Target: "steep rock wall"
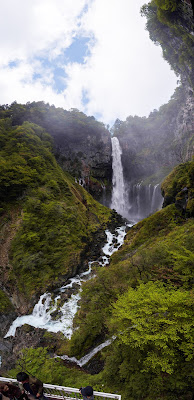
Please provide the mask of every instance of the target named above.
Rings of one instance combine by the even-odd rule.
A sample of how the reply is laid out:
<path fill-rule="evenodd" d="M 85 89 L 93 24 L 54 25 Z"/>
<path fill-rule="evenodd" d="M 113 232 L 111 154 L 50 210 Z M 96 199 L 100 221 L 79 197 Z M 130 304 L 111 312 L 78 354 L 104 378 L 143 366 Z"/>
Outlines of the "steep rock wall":
<path fill-rule="evenodd" d="M 154 184 L 158 183 L 171 171 L 173 167 L 181 162 L 190 161 L 194 153 L 194 106 L 193 91 L 189 86 L 179 87 L 177 94 L 173 96 L 168 104 L 160 107 L 159 111 L 155 110 L 150 114 L 148 118 L 128 117 L 125 122 L 120 121 L 119 127 L 117 126 L 115 133 L 119 140 L 122 150 L 122 159 L 124 175 L 126 182 L 135 183 L 143 181 Z"/>
<path fill-rule="evenodd" d="M 88 132 L 79 140 L 75 137 L 66 137 L 65 134 L 59 136 L 53 135 L 54 139 L 55 152 L 57 160 L 63 169 L 75 176 L 76 180 L 92 194 L 96 197 L 102 196 L 104 186 L 111 182 L 112 177 L 111 140 L 109 132 L 104 130 L 98 132 L 98 135 L 92 135 L 92 133 Z"/>

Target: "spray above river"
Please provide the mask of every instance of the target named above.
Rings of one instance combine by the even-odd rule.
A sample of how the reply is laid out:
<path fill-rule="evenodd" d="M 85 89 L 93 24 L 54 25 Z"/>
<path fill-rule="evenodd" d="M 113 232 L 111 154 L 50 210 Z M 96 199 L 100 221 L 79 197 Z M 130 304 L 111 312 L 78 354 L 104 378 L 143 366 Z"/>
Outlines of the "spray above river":
<path fill-rule="evenodd" d="M 110 208 L 114 209 L 121 215 L 129 221 L 134 221 L 133 224 L 148 216 L 158 210 L 162 207 L 163 200 L 159 183 L 155 185 L 148 184 L 146 185 L 141 182 L 135 183 L 135 179 L 130 182 L 125 182 L 123 171 L 122 160 L 122 150 L 119 141 L 117 137 L 114 137 L 111 139 L 112 143 L 112 169 L 113 173 L 112 180 L 112 198 Z"/>
<path fill-rule="evenodd" d="M 93 261 L 88 262 L 88 270 L 70 279 L 68 283 L 55 291 L 55 294 L 47 293 L 42 294 L 38 302 L 34 308 L 32 314 L 23 316 L 17 318 L 10 327 L 5 337 L 14 336 L 17 328 L 25 324 L 55 332 L 61 331 L 69 340 L 73 332 L 73 320 L 79 306 L 78 303 L 81 297 L 82 283 L 95 276 L 92 270 Z M 130 187 L 125 184 L 121 157 L 122 153 L 118 138 L 114 137 L 112 140 L 112 152 L 113 186 L 111 208 L 115 210 L 129 221 L 131 220 L 137 222 L 140 217 L 143 209 L 145 213 L 145 206 L 146 202 L 142 201 L 143 185 L 137 183 Z M 109 264 L 109 257 L 123 244 L 126 233 L 126 226 L 115 229 L 115 233 L 106 230 L 107 242 L 102 249 L 102 254 L 98 261 L 99 268 Z M 149 184 L 145 193 L 148 199 L 150 211 L 154 212 L 154 210 L 157 205 L 157 191 L 160 185 L 154 185 L 153 190 Z M 111 338 L 94 349 L 79 361 L 74 358 L 70 359 L 64 355 L 64 359 L 77 362 L 78 365 L 84 365 L 90 358 L 104 347 L 110 344 L 114 338 Z M 131 226 L 136 222 L 132 222 L 127 225 Z"/>
<path fill-rule="evenodd" d="M 122 165 L 121 158 L 122 151 L 117 137 L 114 137 L 111 139 L 112 143 L 112 165 L 113 175 L 112 182 L 113 186 L 112 195 L 111 208 L 114 209 L 120 214 L 124 217 L 128 218 L 127 212 L 126 191 L 124 181 L 123 173 L 123 169 Z"/>

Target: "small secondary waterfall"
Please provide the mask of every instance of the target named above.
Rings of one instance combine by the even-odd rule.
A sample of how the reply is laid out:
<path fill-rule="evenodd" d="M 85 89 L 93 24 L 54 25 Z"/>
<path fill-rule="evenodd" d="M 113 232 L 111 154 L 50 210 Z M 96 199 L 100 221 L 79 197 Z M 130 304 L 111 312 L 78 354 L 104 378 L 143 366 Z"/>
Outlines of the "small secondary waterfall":
<path fill-rule="evenodd" d="M 162 208 L 163 198 L 161 194 L 160 184 L 153 185 L 149 184 L 150 185 L 145 185 L 141 182 L 136 184 L 129 184 L 127 188 L 127 193 L 128 201 L 130 204 L 130 208 L 128 214 L 129 214 L 128 219 L 134 219 L 137 221 L 149 216 L 158 210 Z"/>
<path fill-rule="evenodd" d="M 116 210 L 118 213 L 127 218 L 127 210 L 126 193 L 123 174 L 123 169 L 122 165 L 121 158 L 122 151 L 117 137 L 113 137 L 111 140 L 112 142 L 112 164 L 113 176 L 112 180 L 113 188 L 112 195 L 111 208 Z"/>
<path fill-rule="evenodd" d="M 61 359 L 69 361 L 75 363 L 81 367 L 88 363 L 88 362 L 91 358 L 105 347 L 110 345 L 116 338 L 116 336 L 114 336 L 110 339 L 109 339 L 103 343 L 94 348 L 93 350 L 84 356 L 80 359 L 79 360 L 75 357 L 70 357 L 66 355 L 60 356 L 54 356 L 57 358 L 61 358 Z"/>
<path fill-rule="evenodd" d="M 151 207 L 151 211 L 154 212 L 156 203 L 156 193 L 157 187 L 160 185 L 158 184 L 154 186 L 152 198 Z"/>

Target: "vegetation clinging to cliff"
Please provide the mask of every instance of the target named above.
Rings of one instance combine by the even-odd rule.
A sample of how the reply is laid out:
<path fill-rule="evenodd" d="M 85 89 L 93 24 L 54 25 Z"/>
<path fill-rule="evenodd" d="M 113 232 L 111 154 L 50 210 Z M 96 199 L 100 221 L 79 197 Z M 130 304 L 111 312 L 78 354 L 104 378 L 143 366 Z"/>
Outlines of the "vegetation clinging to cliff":
<path fill-rule="evenodd" d="M 12 127 L 9 119 L 1 119 L 1 124 L 0 179 L 1 209 L 1 226 L 6 225 L 7 217 L 10 212 L 10 207 L 19 207 L 20 211 L 18 218 L 20 222 L 17 227 L 14 238 L 11 243 L 9 272 L 8 283 L 18 287 L 21 293 L 29 299 L 33 293 L 41 292 L 52 282 L 53 286 L 59 279 L 66 279 L 74 274 L 80 266 L 82 253 L 91 240 L 95 231 L 109 220 L 112 212 L 98 203 L 79 185 L 75 183 L 73 179 L 69 174 L 62 171 L 51 152 L 52 148 L 52 141 L 50 136 L 39 126 L 25 121 L 22 126 Z"/>
<path fill-rule="evenodd" d="M 147 29 L 149 32 L 151 40 L 156 44 L 160 44 L 163 51 L 163 56 L 168 62 L 177 75 L 182 75 L 183 81 L 185 77 L 193 87 L 194 81 L 193 66 L 194 60 L 193 56 L 194 52 L 194 38 L 192 33 L 194 24 L 193 23 L 193 12 L 191 2 L 189 5 L 187 1 L 177 0 L 179 1 L 171 0 L 153 0 L 142 7 L 141 14 L 147 17 Z"/>
<path fill-rule="evenodd" d="M 10 105 L 4 105 L 0 106 L 0 118 L 7 119 L 8 117 L 11 121 L 12 126 L 22 125 L 25 120 L 36 124 L 44 128 L 47 132 L 56 137 L 57 136 L 65 135 L 66 139 L 70 141 L 74 141 L 78 142 L 84 139 L 88 133 L 95 136 L 102 130 L 106 135 L 107 131 L 105 125 L 101 122 L 97 121 L 93 116 L 87 116 L 82 112 L 77 109 L 72 109 L 68 111 L 61 108 L 57 108 L 53 105 L 50 106 L 49 104 L 42 101 L 23 104 L 19 104 L 15 101 Z"/>
<path fill-rule="evenodd" d="M 105 366 L 102 374 L 107 386 L 113 391 L 119 387 L 123 397 L 132 399 L 143 396 L 145 399 L 160 398 L 161 394 L 166 399 L 170 399 L 174 392 L 191 400 L 192 392 L 193 360 L 192 344 L 193 336 L 191 324 L 193 316 L 193 297 L 192 293 L 194 260 L 193 253 L 194 249 L 193 245 L 194 225 L 190 212 L 185 214 L 184 207 L 174 205 L 175 197 L 168 206 L 131 228 L 121 249 L 111 257 L 110 266 L 97 272 L 97 277 L 84 285 L 81 302 L 81 307 L 75 321 L 79 329 L 75 331 L 70 343 L 70 352 L 78 357 L 87 352 L 94 341 L 101 341 L 108 336 L 118 336 L 109 348 L 103 350 L 103 355 Z M 183 181 L 189 185 L 193 168 L 193 162 L 182 167 L 178 176 L 172 173 L 164 185 L 164 194 L 168 193 L 172 185 L 177 188 L 177 194 L 183 186 Z"/>
<path fill-rule="evenodd" d="M 97 276 L 84 284 L 79 309 L 76 317 L 75 324 L 76 329 L 71 340 L 59 345 L 57 352 L 61 354 L 67 353 L 79 358 L 89 351 L 93 346 L 103 342 L 108 337 L 114 338 L 111 345 L 105 348 L 97 357 L 96 362 L 104 363 L 104 369 L 99 374 L 86 376 L 75 373 L 74 380 L 75 386 L 79 386 L 81 378 L 87 384 L 93 385 L 96 390 L 102 390 L 108 392 L 114 392 L 119 391 L 123 398 L 133 400 L 139 398 L 173 400 L 175 395 L 183 400 L 191 400 L 193 391 L 193 333 L 192 329 L 193 311 L 193 288 L 194 244 L 193 240 L 194 232 L 193 218 L 190 213 L 182 207 L 176 205 L 176 197 L 186 184 L 188 188 L 189 197 L 192 198 L 191 186 L 194 162 L 190 162 L 180 166 L 177 174 L 175 169 L 164 182 L 163 189 L 165 197 L 173 189 L 173 194 L 170 204 L 158 212 L 135 225 L 129 230 L 124 244 L 120 250 L 112 255 L 110 265 L 95 272 Z M 59 360 L 57 367 L 50 358 L 46 349 L 29 349 L 24 352 L 18 364 L 17 369 L 26 363 L 28 369 L 34 373 L 38 372 L 43 380 L 64 385 L 68 385 L 72 382 L 71 377 Z M 53 379 L 50 375 L 49 368 L 53 368 Z M 41 360 L 31 363 L 31 358 Z"/>

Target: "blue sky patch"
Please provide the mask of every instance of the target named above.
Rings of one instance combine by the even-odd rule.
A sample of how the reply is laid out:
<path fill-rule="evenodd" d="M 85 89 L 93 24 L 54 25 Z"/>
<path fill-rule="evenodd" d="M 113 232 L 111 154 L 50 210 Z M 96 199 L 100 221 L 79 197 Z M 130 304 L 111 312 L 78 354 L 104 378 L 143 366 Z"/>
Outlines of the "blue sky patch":
<path fill-rule="evenodd" d="M 12 69 L 18 66 L 20 62 L 19 60 L 12 60 L 14 61 L 10 61 L 8 65 L 8 67 Z"/>
<path fill-rule="evenodd" d="M 84 106 L 88 104 L 89 103 L 89 99 L 88 94 L 86 90 L 82 90 L 82 100 L 81 98 L 82 103 Z"/>
<path fill-rule="evenodd" d="M 45 57 L 37 57 L 36 59 L 41 63 L 41 67 L 45 70 L 45 75 L 47 71 L 51 71 L 53 75 L 53 83 L 52 87 L 57 93 L 61 93 L 66 87 L 65 79 L 67 75 L 65 71 L 65 67 L 68 63 L 72 63 L 76 62 L 81 64 L 84 63 L 84 59 L 89 53 L 88 44 L 91 39 L 92 38 L 86 37 L 77 38 L 79 37 L 73 39 L 73 43 L 58 56 L 54 59 L 50 60 Z M 37 69 L 33 76 L 34 81 L 41 79 L 44 80 L 44 76 L 41 75 Z M 89 102 L 86 92 L 83 92 L 83 102 L 85 105 Z"/>
<path fill-rule="evenodd" d="M 65 77 L 67 76 L 63 68 L 57 67 L 56 67 L 53 72 L 54 72 L 54 80 L 53 89 L 58 93 L 59 93 L 64 90 L 66 86 L 65 81 Z"/>
<path fill-rule="evenodd" d="M 90 40 L 90 38 L 86 37 L 84 38 L 75 38 L 69 48 L 65 50 L 65 55 L 70 62 L 84 63 L 84 59 L 88 54 L 88 44 Z"/>
<path fill-rule="evenodd" d="M 94 116 L 96 120 L 101 122 L 102 120 L 102 113 L 98 112 L 95 113 L 94 111 L 93 116 Z"/>
<path fill-rule="evenodd" d="M 43 68 L 44 72 L 43 76 L 42 71 L 41 74 L 37 68 L 37 70 L 33 75 L 33 79 L 34 81 L 38 80 L 42 80 L 44 82 L 44 75 L 46 75 L 46 74 L 51 72 L 53 75 L 53 81 L 52 88 L 53 88 L 55 92 L 60 93 L 66 88 L 65 77 L 66 79 L 67 75 L 65 71 L 65 65 L 62 67 L 61 65 L 65 64 L 64 62 L 64 56 L 63 59 L 63 63 L 60 55 L 57 58 L 53 60 L 48 60 L 50 59 L 40 57 L 36 58 L 41 64 L 41 69 Z"/>
<path fill-rule="evenodd" d="M 41 74 L 37 73 L 34 73 L 33 76 L 33 80 L 36 80 L 41 79 Z"/>

